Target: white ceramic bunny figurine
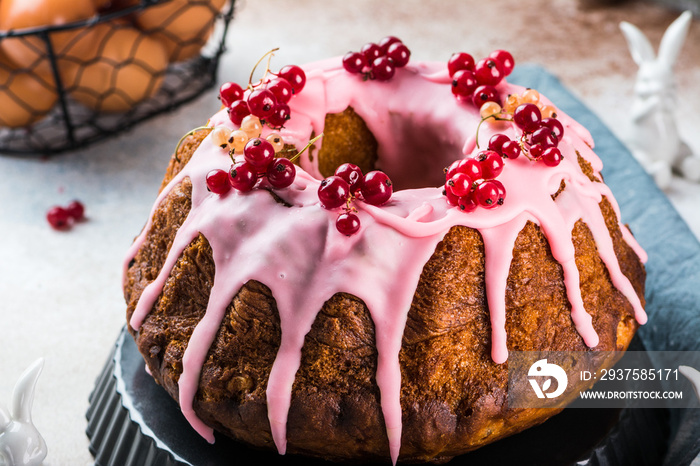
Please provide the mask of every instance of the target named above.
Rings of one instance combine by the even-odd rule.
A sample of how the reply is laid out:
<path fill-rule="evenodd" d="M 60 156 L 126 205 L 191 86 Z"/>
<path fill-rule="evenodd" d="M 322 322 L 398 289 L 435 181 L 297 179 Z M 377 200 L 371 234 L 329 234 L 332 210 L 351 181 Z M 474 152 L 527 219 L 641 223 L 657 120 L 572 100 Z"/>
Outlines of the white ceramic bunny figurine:
<path fill-rule="evenodd" d="M 700 371 L 690 366 L 680 365 L 678 369 L 692 384 L 697 397 L 700 401 Z"/>
<path fill-rule="evenodd" d="M 700 181 L 700 155 L 692 153 L 691 149 L 681 140 L 674 115 L 676 96 L 673 68 L 686 37 L 692 18 L 692 12 L 686 11 L 665 30 L 657 56 L 650 42 L 640 29 L 627 22 L 621 22 L 620 27 L 627 41 L 633 59 L 639 68 L 634 89 L 635 96 L 631 110 L 631 122 L 622 138 L 638 160 L 653 177 L 660 188 L 665 189 L 670 185 L 673 171 L 693 181 Z"/>
<path fill-rule="evenodd" d="M 0 466 L 39 466 L 47 455 L 46 443 L 32 422 L 31 411 L 35 386 L 45 360 L 41 357 L 25 370 L 15 385 L 12 397 L 12 403 L 10 413 L 0 404 Z"/>

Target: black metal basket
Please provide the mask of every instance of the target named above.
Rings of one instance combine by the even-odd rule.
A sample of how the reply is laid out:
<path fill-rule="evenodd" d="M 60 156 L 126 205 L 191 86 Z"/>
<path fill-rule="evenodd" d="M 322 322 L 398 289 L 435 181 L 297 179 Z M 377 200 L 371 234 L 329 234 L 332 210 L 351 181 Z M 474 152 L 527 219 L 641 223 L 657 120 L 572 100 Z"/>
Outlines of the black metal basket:
<path fill-rule="evenodd" d="M 134 18 L 152 8 L 180 5 L 172 0 L 131 0 L 131 5 L 114 11 L 105 10 L 88 19 L 58 26 L 0 31 L 0 154 L 27 155 L 49 155 L 80 148 L 133 128 L 137 124 L 152 117 L 175 109 L 184 103 L 191 101 L 216 84 L 219 61 L 225 50 L 225 40 L 233 14 L 235 0 L 227 0 L 221 9 L 214 7 L 211 0 L 188 0 L 182 11 L 175 10 L 162 26 L 162 30 L 152 29 L 138 32 L 138 40 L 147 34 L 152 42 L 157 35 L 179 41 L 167 27 L 169 21 L 176 21 L 192 11 L 184 8 L 211 8 L 212 20 L 196 39 L 183 39 L 170 48 L 168 62 L 156 69 L 136 55 L 143 44 L 135 39 L 129 51 L 133 56 L 122 57 L 119 61 L 104 57 L 102 47 L 108 47 L 106 37 L 120 29 L 138 30 L 133 24 Z M 126 67 L 139 72 L 137 80 L 144 80 L 139 89 L 144 91 L 135 97 L 119 87 L 130 86 L 121 82 L 119 71 Z M 94 71 L 97 77 L 106 69 L 114 71 L 96 82 L 109 83 L 101 89 L 86 88 L 82 81 Z M 86 57 L 78 52 L 77 44 L 93 41 L 99 27 L 103 32 L 94 51 Z M 22 50 L 30 63 L 19 63 L 8 56 L 5 50 Z M 179 51 L 196 46 L 194 56 L 185 59 L 173 58 Z M 45 99 L 40 96 L 44 92 L 51 98 Z M 125 72 L 121 78 L 129 78 Z"/>

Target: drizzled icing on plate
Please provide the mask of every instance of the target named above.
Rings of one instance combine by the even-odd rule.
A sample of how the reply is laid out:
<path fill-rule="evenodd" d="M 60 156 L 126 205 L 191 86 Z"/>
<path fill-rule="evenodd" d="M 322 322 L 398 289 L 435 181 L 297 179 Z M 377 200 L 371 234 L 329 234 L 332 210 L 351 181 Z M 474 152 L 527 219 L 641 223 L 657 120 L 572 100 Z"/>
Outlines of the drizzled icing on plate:
<path fill-rule="evenodd" d="M 547 167 L 522 157 L 507 162 L 499 178 L 509 193 L 505 203 L 494 210 L 479 209 L 467 215 L 446 202 L 439 184 L 443 166 L 476 152 L 476 130 L 481 118 L 477 109 L 460 103 L 450 94 L 450 79 L 443 63 L 410 63 L 389 82 L 367 82 L 344 71 L 337 58 L 304 66 L 307 78 L 306 89 L 289 103 L 293 116 L 281 131 L 285 142 L 301 148 L 315 135 L 323 132 L 325 115 L 351 108 L 361 116 L 378 141 L 378 165 L 399 186 L 388 203 L 378 208 L 358 200 L 354 204 L 361 222 L 360 232 L 348 237 L 335 230 L 336 212 L 321 208 L 317 194 L 321 179 L 316 152 L 302 156 L 293 185 L 275 192 L 286 205 L 262 188 L 243 193 L 234 189 L 223 195 L 208 192 L 205 179 L 211 169 L 228 170 L 231 162 L 226 151 L 206 137 L 187 164 L 161 192 L 153 207 L 153 212 L 173 188 L 188 177 L 192 184 L 192 208 L 178 231 L 159 276 L 144 289 L 129 323 L 138 330 L 154 305 L 183 250 L 201 233 L 211 245 L 216 272 L 206 313 L 193 332 L 183 358 L 183 371 L 179 380 L 179 401 L 183 414 L 203 437 L 213 443 L 213 431 L 196 416 L 193 406 L 202 367 L 231 301 L 245 283 L 254 279 L 268 286 L 275 298 L 281 322 L 281 342 L 267 385 L 267 406 L 272 435 L 279 452 L 286 452 L 286 424 L 295 374 L 300 365 L 303 342 L 323 304 L 339 291 L 355 295 L 366 304 L 375 326 L 378 363 L 376 378 L 393 462 L 398 459 L 401 440 L 400 372 L 399 355 L 406 319 L 423 268 L 447 232 L 456 225 L 478 229 L 484 242 L 486 294 L 492 329 L 492 360 L 499 365 L 508 359 L 505 292 L 515 238 L 529 220 L 538 225 L 548 240 L 554 258 L 561 264 L 573 322 L 586 345 L 595 348 L 599 339 L 582 301 L 571 233 L 579 218 L 588 225 L 613 284 L 632 304 L 638 323 L 646 323 L 646 315 L 632 285 L 622 273 L 599 204 L 605 197 L 621 217 L 609 187 L 584 175 L 576 159 L 581 155 L 598 175 L 603 165 L 593 151 L 591 134 L 564 113 L 557 116 L 566 129 L 559 147 L 565 159 L 556 167 Z M 479 137 L 486 141 L 494 130 L 516 137 L 512 123 L 481 126 Z M 151 225 L 151 219 L 128 252 L 125 267 L 141 248 Z M 624 238 L 644 263 L 647 256 L 624 225 L 619 224 Z M 211 118 L 209 126 L 234 127 L 223 110 Z M 521 92 L 522 88 L 503 82 L 497 88 L 502 95 Z M 437 169 L 437 178 L 426 180 L 426 167 Z M 553 199 L 563 181 L 566 187 Z M 430 152 L 431 144 L 440 149 Z"/>

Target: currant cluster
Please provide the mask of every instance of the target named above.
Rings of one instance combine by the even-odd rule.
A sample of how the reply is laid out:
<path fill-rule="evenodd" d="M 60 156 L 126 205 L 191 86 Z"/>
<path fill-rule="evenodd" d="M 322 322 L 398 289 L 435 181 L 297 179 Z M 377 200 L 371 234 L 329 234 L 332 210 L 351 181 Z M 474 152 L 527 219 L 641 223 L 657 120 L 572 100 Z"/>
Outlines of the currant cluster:
<path fill-rule="evenodd" d="M 366 79 L 371 79 L 381 81 L 388 81 L 394 76 L 396 68 L 404 67 L 408 62 L 410 58 L 410 51 L 406 45 L 399 39 L 393 36 L 387 36 L 378 43 L 370 42 L 366 44 L 358 51 L 349 52 L 343 57 L 342 62 L 344 69 L 349 72 L 355 74 L 361 74 Z"/>
<path fill-rule="evenodd" d="M 478 153 L 476 157 L 456 161 L 449 167 L 445 169 L 446 177 L 444 193 L 450 205 L 457 206 L 463 211 L 472 212 L 478 207 L 493 208 L 504 203 L 506 191 L 502 183 L 495 178 L 502 172 L 506 159 L 515 159 L 522 155 L 535 162 L 541 162 L 550 167 L 558 166 L 563 158 L 561 151 L 557 147 L 564 133 L 564 127 L 557 117 L 555 108 L 540 101 L 539 93 L 533 89 L 527 89 L 519 95 L 515 94 L 508 95 L 503 105 L 495 101 L 488 101 L 480 105 L 481 121 L 510 121 L 521 131 L 520 138 L 512 139 L 504 133 L 496 133 L 490 138 L 487 149 Z M 506 51 L 505 61 L 512 64 Z M 500 50 L 491 55 L 498 58 Z M 473 99 L 474 104 L 478 104 L 478 99 Z M 478 127 L 477 129 L 477 148 L 478 144 Z"/>
<path fill-rule="evenodd" d="M 242 192 L 249 192 L 264 178 L 272 188 L 279 189 L 286 188 L 292 184 L 296 176 L 296 168 L 291 160 L 277 155 L 284 150 L 284 141 L 278 133 L 271 133 L 265 138 L 261 137 L 262 124 L 258 118 L 251 115 L 242 122 L 240 129 L 231 131 L 223 127 L 219 127 L 213 130 L 211 136 L 215 144 L 229 151 L 232 159 L 232 164 L 228 172 L 220 169 L 214 169 L 207 174 L 206 181 L 208 189 L 215 194 L 225 194 L 232 188 Z M 243 158 L 238 160 L 234 159 L 233 154 L 242 154 Z"/>
<path fill-rule="evenodd" d="M 546 165 L 552 167 L 559 165 L 564 156 L 557 147 L 563 131 L 563 125 L 555 118 L 541 118 L 538 108 L 533 104 L 522 104 L 516 110 L 513 116 L 513 121 L 523 132 L 520 140 L 514 140 L 503 134 L 495 134 L 490 138 L 488 148 L 500 154 L 505 158 L 514 159 L 522 154 L 533 161 L 540 161 Z"/>
<path fill-rule="evenodd" d="M 524 90 L 521 94 L 511 94 L 507 96 L 501 110 L 502 111 L 509 114 L 513 114 L 516 108 L 521 105 L 527 103 L 531 103 L 536 105 L 540 111 L 542 118 L 557 118 L 556 108 L 541 101 L 539 92 L 535 89 L 529 88 Z"/>
<path fill-rule="evenodd" d="M 511 73 L 514 67 L 514 60 L 511 54 L 504 50 L 495 50 L 487 57 L 476 62 L 472 55 L 464 52 L 454 53 L 447 62 L 449 75 L 452 79 L 452 93 L 459 100 L 473 103 L 478 109 L 486 102 L 500 103 L 500 97 L 496 87 L 503 79 Z"/>
<path fill-rule="evenodd" d="M 542 102 L 538 91 L 534 89 L 528 88 L 520 94 L 508 94 L 502 107 L 499 103 L 490 101 L 483 104 L 480 108 L 480 113 L 483 120 L 497 121 L 501 121 L 505 120 L 512 121 L 512 117 L 515 111 L 520 105 L 528 103 L 536 105 L 540 112 L 541 118 L 557 118 L 556 108 Z"/>
<path fill-rule="evenodd" d="M 240 125 L 244 118 L 249 115 L 255 116 L 272 128 L 281 128 L 291 116 L 290 108 L 288 104 L 292 97 L 302 91 L 306 82 L 306 76 L 303 70 L 295 65 L 288 65 L 280 69 L 278 73 L 272 73 L 267 69 L 262 79 L 256 84 L 249 83 L 247 89 L 243 89 L 240 85 L 232 82 L 224 83 L 219 90 L 219 96 L 222 103 L 227 109 L 231 121 L 236 125 Z"/>
<path fill-rule="evenodd" d="M 46 218 L 51 227 L 57 230 L 66 230 L 74 223 L 84 219 L 84 206 L 79 200 L 74 200 L 64 207 L 62 206 L 54 206 L 49 209 L 46 215 Z"/>
<path fill-rule="evenodd" d="M 504 166 L 504 160 L 502 156 L 493 150 L 485 150 L 480 152 L 475 156 L 453 162 L 449 167 L 445 169 L 446 181 L 444 187 L 444 193 L 450 205 L 457 206 L 464 212 L 473 212 L 478 207 L 490 209 L 500 206 L 504 203 L 506 192 L 502 183 L 496 179 L 502 171 Z"/>
<path fill-rule="evenodd" d="M 331 210 L 344 206 L 336 221 L 336 227 L 339 232 L 348 236 L 355 234 L 360 229 L 360 218 L 355 214 L 356 210 L 352 205 L 352 201 L 358 198 L 369 204 L 377 206 L 383 205 L 391 198 L 393 191 L 391 180 L 384 172 L 376 170 L 363 175 L 362 170 L 356 165 L 349 163 L 344 163 L 338 167 L 333 175 L 323 180 L 320 185 L 318 191 L 319 200 L 323 208 Z"/>

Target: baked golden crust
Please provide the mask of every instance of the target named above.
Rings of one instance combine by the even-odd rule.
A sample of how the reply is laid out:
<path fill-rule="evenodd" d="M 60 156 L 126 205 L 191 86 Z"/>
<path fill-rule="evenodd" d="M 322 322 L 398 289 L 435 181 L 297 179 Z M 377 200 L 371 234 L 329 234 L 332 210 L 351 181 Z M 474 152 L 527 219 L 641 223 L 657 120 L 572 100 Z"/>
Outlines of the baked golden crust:
<path fill-rule="evenodd" d="M 456 225 L 445 235 L 423 270 L 408 316 L 401 352 L 403 429 L 400 462 L 443 461 L 547 420 L 558 410 L 507 409 L 507 364 L 496 365 L 491 358 L 491 329 L 484 285 L 484 247 L 479 231 Z M 325 303 L 304 342 L 301 365 L 294 382 L 287 429 L 288 451 L 339 461 L 388 458 L 389 450 L 375 379 L 377 359 L 373 322 L 362 300 L 340 292 Z M 194 405 L 197 416 L 218 430 L 258 448 L 274 448 L 265 405 L 266 384 L 280 341 L 280 323 L 274 298 L 264 284 L 251 280 L 234 296 L 204 365 Z M 536 224 L 528 222 L 517 238 L 507 284 L 507 347 L 512 351 L 588 351 L 574 325 L 559 263 L 553 258 L 547 240 Z M 137 332 L 129 328 L 156 381 L 177 400 L 183 353 L 193 329 L 204 314 L 214 275 L 214 263 L 207 239 L 200 235 L 184 250 L 153 309 Z M 579 220 L 572 233 L 584 302 L 600 339 L 597 351 L 626 350 L 637 327 L 631 303 L 612 285 L 589 228 Z M 144 287 L 157 276 L 176 233 L 190 209 L 191 185 L 187 179 L 170 191 L 156 211 L 146 240 L 130 265 L 124 290 L 129 318 Z M 644 303 L 644 266 L 622 237 L 613 208 L 606 198 L 600 204 L 621 268 Z M 187 138 L 169 165 L 163 186 L 185 165 L 207 132 L 202 131 Z"/>

